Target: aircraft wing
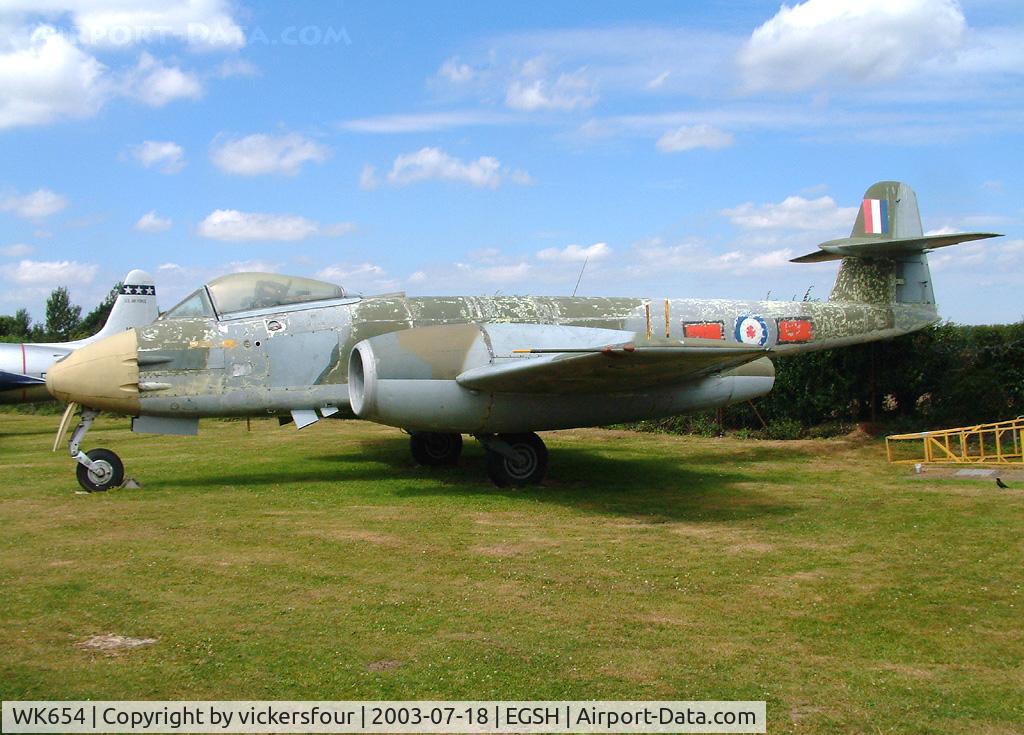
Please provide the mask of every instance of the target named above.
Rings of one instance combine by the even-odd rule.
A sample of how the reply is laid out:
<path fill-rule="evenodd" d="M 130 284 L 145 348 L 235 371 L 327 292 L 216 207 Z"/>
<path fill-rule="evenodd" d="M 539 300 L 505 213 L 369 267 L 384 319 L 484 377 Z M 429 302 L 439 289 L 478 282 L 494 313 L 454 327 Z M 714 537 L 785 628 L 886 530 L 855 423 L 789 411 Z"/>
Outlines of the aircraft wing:
<path fill-rule="evenodd" d="M 39 378 L 19 373 L 16 373 L 0 370 L 0 390 L 6 390 L 25 387 L 34 385 L 45 384 L 45 381 Z"/>
<path fill-rule="evenodd" d="M 518 356 L 503 359 L 464 371 L 455 378 L 465 388 L 492 392 L 527 393 L 548 393 L 573 392 L 582 393 L 623 392 L 658 385 L 676 383 L 739 366 L 765 356 L 769 350 L 758 347 L 726 346 L 711 340 L 692 340 L 693 344 L 655 345 L 646 346 L 628 343 L 596 348 L 540 348 L 515 350 Z"/>

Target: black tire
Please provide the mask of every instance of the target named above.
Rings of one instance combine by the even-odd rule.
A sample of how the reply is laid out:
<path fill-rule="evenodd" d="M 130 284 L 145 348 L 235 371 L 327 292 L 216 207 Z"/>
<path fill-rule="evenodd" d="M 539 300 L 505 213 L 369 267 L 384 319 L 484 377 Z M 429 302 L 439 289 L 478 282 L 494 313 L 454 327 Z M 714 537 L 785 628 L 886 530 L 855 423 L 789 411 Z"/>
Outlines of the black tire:
<path fill-rule="evenodd" d="M 546 474 L 549 454 L 543 441 L 536 433 L 499 435 L 499 439 L 508 444 L 516 455 L 515 460 L 492 450 L 487 451 L 487 474 L 494 484 L 500 487 L 514 486 L 519 487 L 542 482 Z"/>
<path fill-rule="evenodd" d="M 437 433 L 433 432 L 419 432 L 411 435 L 410 440 L 410 448 L 413 459 L 420 465 L 429 466 L 449 466 L 457 464 L 463 447 L 462 434 Z"/>
<path fill-rule="evenodd" d="M 89 492 L 101 492 L 121 485 L 124 480 L 124 467 L 120 458 L 113 452 L 107 449 L 97 448 L 85 453 L 94 462 L 101 466 L 92 470 L 81 464 L 77 465 L 76 476 L 81 487 Z"/>

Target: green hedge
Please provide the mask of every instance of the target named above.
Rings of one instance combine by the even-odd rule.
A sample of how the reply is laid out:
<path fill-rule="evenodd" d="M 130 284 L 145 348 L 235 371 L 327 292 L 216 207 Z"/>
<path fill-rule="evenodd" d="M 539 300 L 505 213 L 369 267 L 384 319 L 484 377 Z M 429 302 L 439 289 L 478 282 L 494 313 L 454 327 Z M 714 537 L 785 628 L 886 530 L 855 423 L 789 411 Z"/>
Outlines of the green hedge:
<path fill-rule="evenodd" d="M 887 431 L 951 427 L 1013 418 L 1024 413 L 1024 321 L 1009 325 L 969 326 L 947 323 L 889 341 L 793 356 L 776 360 L 777 378 L 773 392 L 751 404 L 737 404 L 720 411 L 637 423 L 634 428 L 678 433 L 717 434 L 720 428 L 751 431 L 776 439 L 845 433 L 861 422 L 879 423 Z"/>

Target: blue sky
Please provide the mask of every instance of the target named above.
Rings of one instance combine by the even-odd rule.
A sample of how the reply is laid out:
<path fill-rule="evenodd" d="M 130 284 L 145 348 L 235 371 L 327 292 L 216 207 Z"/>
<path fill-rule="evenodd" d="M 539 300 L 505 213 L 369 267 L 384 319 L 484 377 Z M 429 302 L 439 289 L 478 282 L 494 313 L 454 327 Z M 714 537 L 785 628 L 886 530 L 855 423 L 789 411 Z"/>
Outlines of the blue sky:
<path fill-rule="evenodd" d="M 146 268 L 157 280 L 163 309 L 212 276 L 235 270 L 272 270 L 321 277 L 365 293 L 404 290 L 412 294 L 571 293 L 585 258 L 589 258 L 580 294 L 742 298 L 828 296 L 836 264 L 796 265 L 786 261 L 850 231 L 863 190 L 879 179 L 903 179 L 917 191 L 926 231 L 981 230 L 1005 233 L 1005 238 L 947 249 L 931 256 L 942 315 L 967 323 L 1008 322 L 1024 317 L 1020 288 L 1024 271 L 1024 84 L 1024 9 L 1009 0 L 812 0 L 787 7 L 768 2 L 530 4 L 253 2 L 220 0 L 0 0 L 0 313 L 26 305 L 38 319 L 49 290 L 63 284 L 88 309 L 132 267 Z"/>

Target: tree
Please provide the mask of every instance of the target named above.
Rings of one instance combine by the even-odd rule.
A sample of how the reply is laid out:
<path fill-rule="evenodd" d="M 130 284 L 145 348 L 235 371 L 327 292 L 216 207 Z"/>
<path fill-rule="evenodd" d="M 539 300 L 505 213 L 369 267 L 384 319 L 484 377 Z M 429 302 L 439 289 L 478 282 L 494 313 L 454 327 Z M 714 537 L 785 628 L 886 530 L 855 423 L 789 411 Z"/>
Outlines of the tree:
<path fill-rule="evenodd" d="M 81 321 L 81 307 L 71 303 L 67 288 L 62 286 L 53 290 L 47 300 L 45 329 L 46 339 L 57 341 L 70 341 Z"/>
<path fill-rule="evenodd" d="M 93 309 L 81 320 L 77 329 L 77 335 L 79 338 L 90 336 L 100 330 L 106 322 L 123 285 L 121 282 L 117 282 L 100 304 Z"/>
<path fill-rule="evenodd" d="M 0 316 L 0 339 L 23 340 L 29 337 L 31 328 L 31 319 L 26 308 L 21 308 L 12 316 L 4 315 Z"/>
<path fill-rule="evenodd" d="M 27 309 L 23 307 L 17 310 L 13 318 L 15 329 L 13 336 L 27 337 L 30 332 L 31 326 L 31 318 Z"/>

